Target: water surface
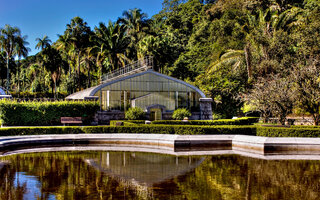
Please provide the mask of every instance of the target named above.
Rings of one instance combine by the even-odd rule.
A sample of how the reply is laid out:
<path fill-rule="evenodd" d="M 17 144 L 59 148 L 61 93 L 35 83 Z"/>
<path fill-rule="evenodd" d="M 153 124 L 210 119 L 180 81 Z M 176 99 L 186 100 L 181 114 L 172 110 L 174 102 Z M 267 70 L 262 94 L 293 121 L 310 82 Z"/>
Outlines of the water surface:
<path fill-rule="evenodd" d="M 0 199 L 8 200 L 13 199 L 122 199 L 257 199 L 320 199 L 320 161 L 271 161 L 255 159 L 236 155 L 214 156 L 200 156 L 180 157 L 149 153 L 117 152 L 89 152 L 57 152 L 24 154 L 2 157 L 0 167 Z"/>

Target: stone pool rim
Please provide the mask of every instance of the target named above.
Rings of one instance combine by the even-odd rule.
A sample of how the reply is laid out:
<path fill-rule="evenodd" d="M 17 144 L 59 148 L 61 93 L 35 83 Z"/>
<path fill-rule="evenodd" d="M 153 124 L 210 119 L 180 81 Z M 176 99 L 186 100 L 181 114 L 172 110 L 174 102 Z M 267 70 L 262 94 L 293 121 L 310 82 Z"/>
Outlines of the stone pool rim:
<path fill-rule="evenodd" d="M 120 151 L 135 151 L 151 152 L 176 155 L 205 155 L 228 154 L 238 154 L 265 159 L 311 159 L 320 160 L 320 138 L 283 137 L 279 138 L 275 137 L 248 136 L 244 135 L 175 135 L 153 134 L 72 134 L 13 136 L 4 136 L 0 137 L 0 151 L 2 151 L 2 156 L 18 153 L 24 153 L 42 151 L 87 150 L 85 149 L 97 150 L 101 149 Z"/>

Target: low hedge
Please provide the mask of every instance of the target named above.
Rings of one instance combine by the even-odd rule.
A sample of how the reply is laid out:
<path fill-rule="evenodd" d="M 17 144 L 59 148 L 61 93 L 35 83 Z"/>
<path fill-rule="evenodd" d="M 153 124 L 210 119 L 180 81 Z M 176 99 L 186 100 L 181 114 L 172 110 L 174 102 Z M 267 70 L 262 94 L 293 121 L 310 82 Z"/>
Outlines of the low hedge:
<path fill-rule="evenodd" d="M 139 126 L 87 126 L 79 127 L 81 126 L 65 127 L 30 127 L 8 128 L 0 128 L 0 136 L 26 135 L 54 134 L 67 134 L 90 133 L 141 133 L 148 134 L 146 133 L 165 134 L 191 135 L 201 135 L 208 134 L 206 135 L 223 134 L 251 135 L 255 135 L 255 126 L 194 126 L 164 125 L 141 125 Z"/>
<path fill-rule="evenodd" d="M 0 124 L 11 126 L 30 126 L 35 125 L 39 126 L 56 125 L 60 125 L 60 117 L 83 117 L 85 124 L 90 122 L 93 117 L 95 113 L 99 110 L 99 106 L 98 102 L 82 101 L 68 101 L 46 102 L 20 102 L 9 100 L 0 100 Z"/>
<path fill-rule="evenodd" d="M 26 127 L 0 128 L 0 136 L 27 135 L 63 134 L 94 133 L 137 133 L 146 134 L 150 133 L 159 134 L 167 134 L 190 135 L 222 135 L 226 134 L 237 135 L 247 135 L 271 137 L 320 137 L 320 128 L 296 128 L 268 127 L 246 126 L 228 126 L 224 125 L 218 126 L 206 126 L 184 125 L 135 125 L 131 126 L 79 126 L 57 127 Z"/>
<path fill-rule="evenodd" d="M 190 125 L 211 125 L 209 126 L 216 125 L 251 125 L 254 123 L 258 122 L 259 118 L 255 117 L 244 117 L 242 118 L 232 119 L 214 120 L 190 120 L 186 121 L 176 120 L 161 120 L 153 121 L 150 123 L 155 124 L 159 124 L 178 125 L 183 125 L 181 124 Z"/>
<path fill-rule="evenodd" d="M 4 128 L 0 128 L 0 135 L 2 136 L 6 136 L 25 135 L 37 135 L 56 134 L 74 134 L 83 133 L 83 132 L 79 126 L 70 126 L 66 127 L 24 127 Z"/>
<path fill-rule="evenodd" d="M 116 126 L 116 122 L 123 122 L 124 126 L 136 126 L 141 124 L 145 124 L 145 120 L 111 120 L 110 122 L 110 126 Z"/>
<path fill-rule="evenodd" d="M 274 137 L 320 137 L 320 128 L 306 128 L 298 127 L 300 128 L 292 127 L 288 128 L 278 127 L 257 127 L 256 130 L 256 134 L 257 136 Z"/>

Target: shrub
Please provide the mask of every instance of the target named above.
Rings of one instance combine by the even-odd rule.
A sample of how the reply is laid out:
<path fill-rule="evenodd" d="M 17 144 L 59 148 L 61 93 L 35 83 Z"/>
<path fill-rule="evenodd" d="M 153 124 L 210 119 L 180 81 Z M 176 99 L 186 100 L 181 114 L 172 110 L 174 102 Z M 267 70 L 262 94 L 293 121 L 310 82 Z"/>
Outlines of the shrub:
<path fill-rule="evenodd" d="M 110 126 L 116 126 L 116 123 L 119 122 L 123 122 L 123 125 L 126 126 L 138 126 L 139 124 L 143 124 L 146 122 L 143 120 L 111 120 L 110 122 Z M 141 123 L 142 122 L 144 123 Z"/>
<path fill-rule="evenodd" d="M 161 124 L 180 125 L 184 124 L 189 125 L 251 125 L 259 120 L 259 118 L 253 117 L 242 117 L 244 118 L 233 119 L 215 120 L 190 120 L 185 122 L 180 120 L 161 120 L 150 122 L 153 124 Z"/>
<path fill-rule="evenodd" d="M 289 128 L 277 127 L 257 127 L 256 134 L 257 136 L 274 137 L 320 137 L 320 128 L 311 127 L 309 128 L 300 128 L 293 127 Z"/>
<path fill-rule="evenodd" d="M 35 125 L 60 125 L 60 117 L 83 117 L 86 125 L 92 119 L 95 113 L 99 110 L 99 106 L 98 102 L 78 101 L 68 101 L 46 102 L 20 102 L 8 100 L 0 100 L 0 122 L 5 125 L 12 126 Z"/>
<path fill-rule="evenodd" d="M 54 134 L 67 134 L 90 133 L 142 133 L 149 134 L 147 133 L 168 134 L 191 135 L 197 135 L 206 134 L 210 135 L 219 134 L 255 135 L 255 127 L 251 126 L 197 126 L 185 125 L 181 126 L 177 125 L 141 125 L 137 126 L 87 126 L 79 127 L 81 126 L 65 127 L 30 127 L 8 128 L 0 128 L 0 136 L 26 135 Z"/>
<path fill-rule="evenodd" d="M 135 107 L 133 108 L 129 108 L 125 113 L 125 118 L 129 120 L 141 120 L 145 118 L 145 112 L 139 107 Z"/>
<path fill-rule="evenodd" d="M 191 116 L 191 112 L 185 108 L 181 108 L 176 110 L 173 112 L 172 118 L 176 120 L 182 120 L 186 117 L 190 117 Z"/>

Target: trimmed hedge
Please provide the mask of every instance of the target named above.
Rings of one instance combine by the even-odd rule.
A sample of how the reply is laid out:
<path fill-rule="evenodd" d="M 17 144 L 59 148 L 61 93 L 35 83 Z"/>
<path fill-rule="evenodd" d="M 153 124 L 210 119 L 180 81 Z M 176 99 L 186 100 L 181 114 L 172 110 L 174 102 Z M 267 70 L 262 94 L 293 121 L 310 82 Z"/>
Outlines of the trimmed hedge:
<path fill-rule="evenodd" d="M 85 121 L 84 122 L 85 124 L 89 122 L 97 111 L 99 110 L 99 106 L 98 102 L 82 101 L 68 101 L 46 102 L 20 102 L 9 100 L 0 100 L 0 124 L 11 126 L 30 126 L 35 125 L 39 126 L 54 125 L 60 125 L 60 117 L 83 117 Z"/>
<path fill-rule="evenodd" d="M 190 120 L 186 121 L 174 120 L 161 120 L 153 121 L 150 123 L 155 124 L 159 124 L 178 125 L 183 125 L 181 124 L 190 125 L 210 125 L 208 126 L 217 125 L 251 125 L 254 123 L 258 122 L 259 118 L 255 117 L 242 117 L 244 118 L 232 119 L 214 120 Z"/>
<path fill-rule="evenodd" d="M 251 135 L 255 135 L 255 128 L 251 126 L 190 126 L 168 125 L 141 125 L 139 126 L 123 126 L 115 127 L 111 126 L 99 127 L 83 127 L 82 130 L 86 133 L 150 133 L 167 134 L 190 135 L 199 135 L 228 134 Z"/>
<path fill-rule="evenodd" d="M 77 126 L 70 126 L 66 127 L 24 127 L 4 128 L 0 128 L 0 135 L 2 136 L 6 136 L 25 135 L 37 135 L 56 134 L 75 134 L 82 133 L 81 127 Z"/>
<path fill-rule="evenodd" d="M 274 137 L 320 137 L 320 128 L 306 128 L 298 127 L 300 128 L 293 127 L 289 128 L 275 127 L 257 127 L 256 130 L 256 134 L 257 136 Z"/>
<path fill-rule="evenodd" d="M 143 124 L 145 124 L 145 120 L 111 120 L 110 122 L 110 126 L 116 126 L 116 122 L 123 122 L 124 124 L 124 126 L 135 126 Z"/>
<path fill-rule="evenodd" d="M 90 133 L 142 133 L 146 134 L 150 133 L 163 134 L 193 135 L 201 135 L 205 134 L 209 135 L 220 134 L 226 134 L 249 135 L 255 135 L 255 126 L 195 126 L 163 125 L 141 125 L 139 126 L 121 126 L 117 127 L 113 126 L 86 126 L 82 127 L 78 126 L 68 127 L 30 127 L 8 128 L 0 128 L 0 136 L 26 135 L 54 134 L 67 134 Z"/>
<path fill-rule="evenodd" d="M 16 92 L 10 92 L 13 98 L 18 98 L 22 99 L 24 98 L 29 99 L 46 98 L 54 98 L 54 93 L 48 92 Z M 59 99 L 64 99 L 69 94 L 66 92 L 57 92 L 56 94 Z"/>

